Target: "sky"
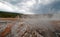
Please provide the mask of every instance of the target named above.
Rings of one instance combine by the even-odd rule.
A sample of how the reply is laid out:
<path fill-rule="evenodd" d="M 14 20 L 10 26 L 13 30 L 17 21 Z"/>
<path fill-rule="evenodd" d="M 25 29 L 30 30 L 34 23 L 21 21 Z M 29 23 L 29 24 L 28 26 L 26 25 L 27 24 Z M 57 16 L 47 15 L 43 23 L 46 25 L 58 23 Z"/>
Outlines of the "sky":
<path fill-rule="evenodd" d="M 55 13 L 60 13 L 60 0 L 0 0 L 0 11 L 6 11 L 19 13 L 28 14 L 42 14 Z"/>

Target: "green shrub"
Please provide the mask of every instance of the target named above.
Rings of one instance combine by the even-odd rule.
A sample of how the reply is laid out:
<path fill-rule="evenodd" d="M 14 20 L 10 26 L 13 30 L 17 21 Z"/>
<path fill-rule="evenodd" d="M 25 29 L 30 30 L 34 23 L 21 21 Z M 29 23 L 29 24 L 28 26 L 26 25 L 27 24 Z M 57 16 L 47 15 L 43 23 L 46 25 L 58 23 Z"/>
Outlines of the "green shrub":
<path fill-rule="evenodd" d="M 17 16 L 18 15 L 21 17 L 22 14 L 10 12 L 0 11 L 0 17 L 8 18 L 11 17 L 13 18 Z"/>

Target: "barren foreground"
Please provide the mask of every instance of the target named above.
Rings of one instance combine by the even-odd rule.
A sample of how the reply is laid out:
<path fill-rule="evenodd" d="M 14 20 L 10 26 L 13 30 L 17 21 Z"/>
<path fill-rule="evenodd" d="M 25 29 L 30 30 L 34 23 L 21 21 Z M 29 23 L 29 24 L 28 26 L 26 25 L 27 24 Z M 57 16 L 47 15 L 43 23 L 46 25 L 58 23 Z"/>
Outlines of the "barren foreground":
<path fill-rule="evenodd" d="M 17 19 L 13 20 L 15 19 L 10 19 L 6 20 L 8 19 L 2 20 L 1 18 L 0 23 L 0 37 L 60 37 L 60 20 L 49 20 L 45 19 L 45 20 L 40 19 L 36 19 L 32 18 L 29 19 L 25 18 L 27 19 L 22 19 L 18 20 L 20 19 L 16 20 Z"/>

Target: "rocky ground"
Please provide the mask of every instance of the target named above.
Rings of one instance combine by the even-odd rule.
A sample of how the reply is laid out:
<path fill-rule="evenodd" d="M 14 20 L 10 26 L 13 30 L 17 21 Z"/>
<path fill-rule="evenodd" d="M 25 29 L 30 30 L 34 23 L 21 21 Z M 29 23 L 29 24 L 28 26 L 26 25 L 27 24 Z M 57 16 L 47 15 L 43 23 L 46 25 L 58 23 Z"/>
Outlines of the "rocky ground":
<path fill-rule="evenodd" d="M 22 18 L 24 19 L 19 19 L 14 21 L 13 19 L 11 22 L 10 18 L 8 21 L 4 20 L 1 21 L 0 19 L 0 37 L 59 37 L 60 35 L 60 21 L 58 19 L 57 21 L 55 20 L 56 21 L 52 20 L 54 21 L 49 20 L 45 19 L 47 20 L 44 20 L 36 18 L 37 19 L 32 18 L 28 19 L 27 17 L 26 19 Z"/>

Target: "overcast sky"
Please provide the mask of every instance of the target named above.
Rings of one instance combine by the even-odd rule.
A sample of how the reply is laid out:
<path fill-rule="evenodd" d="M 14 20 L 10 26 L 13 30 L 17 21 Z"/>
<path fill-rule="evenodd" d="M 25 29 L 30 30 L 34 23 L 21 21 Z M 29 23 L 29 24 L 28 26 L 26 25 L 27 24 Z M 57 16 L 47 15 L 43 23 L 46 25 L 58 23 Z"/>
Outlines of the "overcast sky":
<path fill-rule="evenodd" d="M 0 0 L 0 11 L 7 11 L 20 13 L 27 14 L 41 14 L 54 13 L 60 13 L 60 0 Z"/>

